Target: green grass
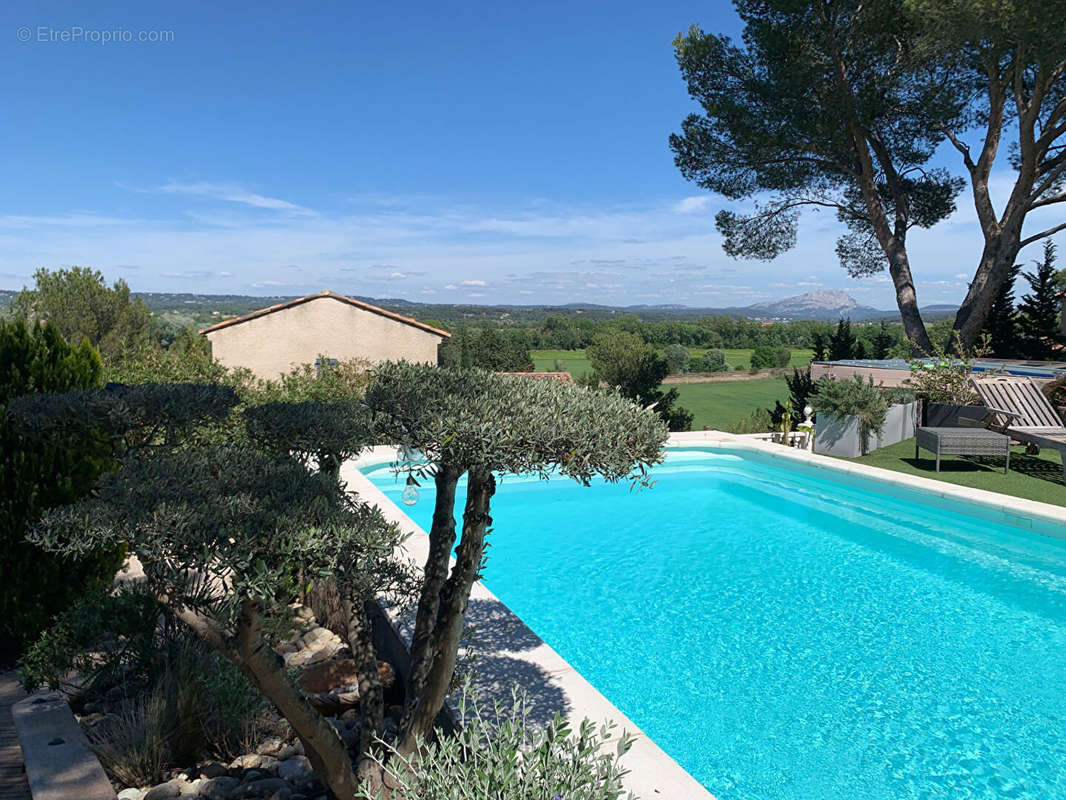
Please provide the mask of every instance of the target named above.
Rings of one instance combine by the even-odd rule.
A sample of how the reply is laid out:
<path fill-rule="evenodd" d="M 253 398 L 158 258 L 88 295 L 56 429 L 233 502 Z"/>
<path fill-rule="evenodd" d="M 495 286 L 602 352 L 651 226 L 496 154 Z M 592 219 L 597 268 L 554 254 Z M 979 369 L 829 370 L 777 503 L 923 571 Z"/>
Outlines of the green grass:
<path fill-rule="evenodd" d="M 530 351 L 537 371 L 555 371 L 557 360 L 562 370 L 569 372 L 575 377 L 591 372 L 591 365 L 583 350 L 536 350 Z"/>
<path fill-rule="evenodd" d="M 785 381 L 781 379 L 759 379 L 755 380 L 711 382 L 675 385 L 679 392 L 678 404 L 694 413 L 693 430 L 700 430 L 705 426 L 712 429 L 725 430 L 737 422 L 751 415 L 757 407 L 772 409 L 776 400 L 784 401 L 790 395 Z"/>
<path fill-rule="evenodd" d="M 873 466 L 944 481 L 952 484 L 991 491 L 1062 506 L 1066 506 L 1066 486 L 1063 481 L 1062 461 L 1056 451 L 1044 449 L 1038 456 L 1025 455 L 1024 447 L 1012 447 L 1010 473 L 1003 475 L 1003 459 L 986 457 L 943 456 L 941 460 L 941 473 L 935 472 L 935 455 L 923 450 L 916 461 L 914 454 L 914 438 L 878 450 L 857 459 L 846 459 Z"/>
<path fill-rule="evenodd" d="M 575 376 L 582 375 L 592 370 L 584 350 L 533 350 L 532 354 L 536 370 L 554 371 L 557 359 L 562 368 Z M 727 363 L 731 369 L 750 370 L 750 360 L 753 349 L 724 349 Z M 789 367 L 802 367 L 808 365 L 813 356 L 813 351 L 804 349 L 792 349 Z M 705 352 L 706 348 L 690 348 L 690 356 L 698 358 Z"/>

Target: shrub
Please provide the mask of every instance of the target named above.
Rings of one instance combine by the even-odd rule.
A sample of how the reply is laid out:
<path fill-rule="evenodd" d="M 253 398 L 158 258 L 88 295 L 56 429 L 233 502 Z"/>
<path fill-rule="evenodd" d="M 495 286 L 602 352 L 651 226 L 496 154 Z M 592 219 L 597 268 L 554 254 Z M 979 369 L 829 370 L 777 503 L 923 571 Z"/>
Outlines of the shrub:
<path fill-rule="evenodd" d="M 1066 375 L 1044 385 L 1043 391 L 1048 398 L 1049 402 L 1058 410 L 1066 406 Z"/>
<path fill-rule="evenodd" d="M 127 786 L 151 785 L 164 781 L 171 770 L 211 758 L 228 761 L 237 756 L 254 737 L 255 726 L 264 718 L 265 706 L 262 699 L 238 670 L 196 639 L 181 637 L 169 643 L 164 670 L 157 681 L 145 690 L 131 691 L 117 710 L 88 729 L 87 739 L 108 773 Z"/>
<path fill-rule="evenodd" d="M 125 679 L 141 679 L 151 683 L 160 669 L 160 635 L 164 636 L 170 618 L 142 583 L 124 585 L 117 592 L 101 589 L 77 601 L 58 615 L 51 626 L 24 652 L 20 660 L 20 677 L 25 689 L 31 692 L 44 685 L 54 690 L 63 687 L 69 675 L 77 675 L 84 690 L 89 691 L 115 684 Z"/>
<path fill-rule="evenodd" d="M 623 331 L 619 331 L 612 334 L 604 333 L 598 335 L 586 351 L 593 370 L 580 384 L 594 388 L 602 382 L 617 388 L 622 395 L 644 407 L 653 407 L 671 431 L 685 431 L 691 429 L 693 414 L 682 407 L 675 406 L 678 396 L 677 389 L 662 391 L 660 385 L 670 370 L 664 356 L 637 335 Z"/>
<path fill-rule="evenodd" d="M 248 402 L 259 403 L 280 401 L 291 402 L 315 401 L 322 402 L 361 398 L 372 380 L 369 362 L 359 359 L 330 361 L 324 357 L 319 357 L 318 364 L 303 364 L 284 374 L 277 381 L 261 381 L 244 393 Z"/>
<path fill-rule="evenodd" d="M 774 427 L 769 410 L 761 408 L 756 408 L 749 416 L 742 419 L 728 427 L 728 432 L 738 434 L 761 433 L 773 430 Z"/>
<path fill-rule="evenodd" d="M 811 405 L 819 412 L 831 414 L 841 420 L 849 415 L 859 418 L 859 430 L 862 453 L 866 453 L 867 439 L 872 434 L 879 434 L 883 428 L 888 408 L 888 404 L 883 393 L 874 384 L 872 379 L 865 379 L 857 375 L 849 379 L 839 380 L 823 377 L 817 382 L 815 391 L 811 398 Z"/>
<path fill-rule="evenodd" d="M 726 361 L 725 353 L 719 349 L 712 349 L 707 351 L 703 354 L 701 368 L 705 372 L 718 372 L 727 371 L 729 368 Z"/>
<path fill-rule="evenodd" d="M 412 755 L 404 757 L 395 751 L 386 768 L 401 796 L 429 800 L 453 800 L 460 797 L 512 800 L 564 798 L 568 800 L 617 800 L 626 794 L 621 781 L 626 773 L 617 763 L 633 743 L 628 735 L 621 736 L 611 748 L 612 728 L 607 725 L 597 728 L 587 719 L 573 732 L 559 713 L 548 725 L 535 727 L 524 721 L 529 708 L 527 701 L 516 692 L 510 710 L 495 702 L 491 714 L 483 713 L 466 689 L 459 706 L 465 723 L 458 735 L 416 749 Z M 364 800 L 375 800 L 381 795 L 364 789 L 358 796 Z"/>
<path fill-rule="evenodd" d="M 668 344 L 663 351 L 663 355 L 667 362 L 671 374 L 682 373 L 687 371 L 690 358 L 688 349 L 679 344 Z"/>
<path fill-rule="evenodd" d="M 906 386 L 914 391 L 916 396 L 926 401 L 956 405 L 974 405 L 980 403 L 979 399 L 970 382 L 973 374 L 972 362 L 983 353 L 988 341 L 987 335 L 976 350 L 968 350 L 962 346 L 956 333 L 956 356 L 948 355 L 943 347 L 935 346 L 933 358 L 929 360 L 917 359 L 910 362 L 910 375 L 905 382 Z"/>
<path fill-rule="evenodd" d="M 905 404 L 910 403 L 916 400 L 916 393 L 911 389 L 904 386 L 898 387 L 891 387 L 883 389 L 882 393 L 888 405 Z"/>
<path fill-rule="evenodd" d="M 161 782 L 167 770 L 211 757 L 228 759 L 237 755 L 264 714 L 264 702 L 238 670 L 189 633 L 153 595 L 144 583 L 126 584 L 114 593 L 100 591 L 58 615 L 54 624 L 22 655 L 19 672 L 24 686 L 31 692 L 42 685 L 74 692 L 74 705 L 101 697 L 118 695 L 104 720 L 88 729 L 88 738 L 109 773 L 127 785 L 142 785 Z M 65 685 L 69 675 L 77 675 L 78 685 Z"/>
<path fill-rule="evenodd" d="M 86 389 L 99 385 L 102 367 L 98 353 L 84 340 L 77 348 L 69 345 L 51 323 L 30 325 L 20 320 L 0 323 L 0 649 L 19 649 L 38 635 L 57 612 L 94 587 L 109 584 L 122 561 L 124 550 L 120 544 L 94 549 L 74 557 L 49 554 L 24 540 L 28 529 L 44 510 L 75 500 L 88 492 L 98 475 L 112 463 L 110 445 L 93 436 L 68 436 L 46 446 L 28 438 L 7 419 L 6 408 L 16 397 L 30 394 Z"/>
<path fill-rule="evenodd" d="M 810 397 L 815 390 L 815 383 L 811 376 L 810 367 L 803 369 L 794 368 L 791 376 L 785 376 L 786 384 L 790 392 L 789 399 L 791 406 L 791 418 L 793 426 L 801 424 L 805 418 L 803 410 L 809 403 Z M 774 426 L 780 426 L 787 408 L 778 399 L 771 414 L 771 418 Z"/>
<path fill-rule="evenodd" d="M 752 369 L 768 369 L 786 367 L 789 363 L 791 356 L 790 351 L 786 348 L 781 348 L 764 345 L 755 348 L 752 353 L 751 360 L 751 365 Z"/>

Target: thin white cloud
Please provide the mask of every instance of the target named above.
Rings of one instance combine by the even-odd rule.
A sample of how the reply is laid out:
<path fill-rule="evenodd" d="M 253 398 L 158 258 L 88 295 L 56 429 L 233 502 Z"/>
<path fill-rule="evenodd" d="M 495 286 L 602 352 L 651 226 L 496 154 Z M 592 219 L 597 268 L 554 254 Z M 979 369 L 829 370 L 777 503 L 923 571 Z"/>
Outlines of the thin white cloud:
<path fill-rule="evenodd" d="M 42 227 L 69 227 L 73 228 L 111 226 L 127 226 L 131 224 L 136 224 L 137 220 L 83 213 L 72 213 L 63 215 L 45 216 L 40 216 L 17 214 L 0 215 L 0 228 L 21 229 L 30 229 Z"/>
<path fill-rule="evenodd" d="M 210 182 L 199 182 L 183 183 L 174 181 L 149 189 L 135 189 L 135 191 L 144 191 L 165 194 L 205 197 L 243 205 L 259 209 L 287 212 L 302 215 L 314 214 L 311 210 L 295 203 L 278 198 L 258 194 L 238 184 Z"/>
<path fill-rule="evenodd" d="M 478 279 L 468 279 L 460 282 L 460 285 L 468 287 L 485 287 L 488 285 L 486 281 Z"/>
<path fill-rule="evenodd" d="M 701 196 L 692 196 L 683 198 L 675 207 L 676 213 L 687 214 L 701 212 L 707 209 L 712 199 L 708 194 Z"/>

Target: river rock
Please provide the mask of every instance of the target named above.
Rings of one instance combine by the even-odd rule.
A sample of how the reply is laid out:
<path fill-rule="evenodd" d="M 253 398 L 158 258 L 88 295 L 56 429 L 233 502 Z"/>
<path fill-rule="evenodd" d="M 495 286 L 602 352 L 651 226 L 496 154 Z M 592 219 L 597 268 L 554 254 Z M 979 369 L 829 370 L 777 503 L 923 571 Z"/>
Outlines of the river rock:
<path fill-rule="evenodd" d="M 279 778 L 266 777 L 244 784 L 235 796 L 239 798 L 267 798 L 276 792 L 281 791 L 286 791 L 291 794 L 292 789 L 287 782 Z"/>
<path fill-rule="evenodd" d="M 143 796 L 143 800 L 173 800 L 181 795 L 181 789 L 178 783 L 174 781 L 169 782 L 157 785 L 152 788 Z"/>
<path fill-rule="evenodd" d="M 241 786 L 240 781 L 235 778 L 225 776 L 221 776 L 204 781 L 199 790 L 200 795 L 208 800 L 230 800 L 235 796 L 236 792 Z"/>
<path fill-rule="evenodd" d="M 117 795 L 118 800 L 142 800 L 144 793 L 140 788 L 126 788 L 119 792 Z"/>
<path fill-rule="evenodd" d="M 303 755 L 303 750 L 302 745 L 297 744 L 288 744 L 281 748 L 276 755 L 280 762 L 286 760 L 298 755 Z"/>
<path fill-rule="evenodd" d="M 283 761 L 279 763 L 277 773 L 279 778 L 294 783 L 298 782 L 307 776 L 314 774 L 308 757 L 300 755 Z"/>
<path fill-rule="evenodd" d="M 199 767 L 199 775 L 206 779 L 216 778 L 228 775 L 228 768 L 217 762 L 210 762 Z"/>
<path fill-rule="evenodd" d="M 266 770 L 278 761 L 271 756 L 256 754 L 245 754 L 234 759 L 229 766 L 229 770 L 239 769 L 243 769 L 247 770 L 251 769 Z"/>
<path fill-rule="evenodd" d="M 272 737 L 262 741 L 256 749 L 257 754 L 276 757 L 285 743 L 278 737 Z"/>
<path fill-rule="evenodd" d="M 299 685 L 302 690 L 309 693 L 318 693 L 327 692 L 341 686 L 349 686 L 358 682 L 358 671 L 354 659 L 339 659 L 310 666 L 303 670 L 299 677 Z"/>

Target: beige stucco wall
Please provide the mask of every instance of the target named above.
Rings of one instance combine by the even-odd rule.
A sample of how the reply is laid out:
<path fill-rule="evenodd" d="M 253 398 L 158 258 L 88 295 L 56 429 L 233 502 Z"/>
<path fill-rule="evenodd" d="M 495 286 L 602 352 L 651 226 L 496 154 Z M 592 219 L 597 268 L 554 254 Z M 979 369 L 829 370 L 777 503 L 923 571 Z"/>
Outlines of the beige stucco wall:
<path fill-rule="evenodd" d="M 358 358 L 374 363 L 387 360 L 401 360 L 437 364 L 437 347 L 443 338 L 416 327 L 351 305 L 331 297 L 321 297 L 204 334 L 211 341 L 213 357 L 224 366 L 249 368 L 258 378 L 273 379 L 301 364 L 314 362 L 319 355 L 342 360 Z"/>

